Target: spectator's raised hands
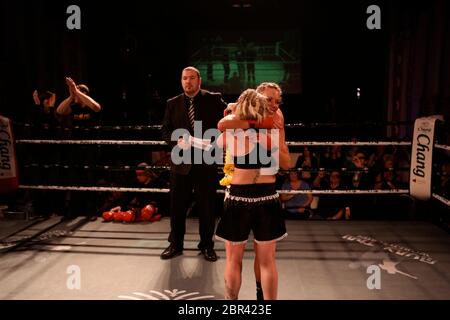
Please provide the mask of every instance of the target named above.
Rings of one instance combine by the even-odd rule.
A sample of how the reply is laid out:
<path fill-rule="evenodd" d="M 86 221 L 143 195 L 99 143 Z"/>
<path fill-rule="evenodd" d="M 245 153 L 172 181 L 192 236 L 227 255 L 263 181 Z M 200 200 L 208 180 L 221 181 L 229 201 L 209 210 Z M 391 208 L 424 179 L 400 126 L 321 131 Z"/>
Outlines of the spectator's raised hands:
<path fill-rule="evenodd" d="M 56 94 L 54 93 L 52 93 L 50 98 L 49 99 L 49 105 L 53 107 L 55 106 L 56 100 Z"/>
<path fill-rule="evenodd" d="M 65 79 L 66 85 L 67 85 L 71 96 L 74 97 L 75 97 L 78 89 L 77 90 L 76 83 L 70 77 L 66 77 Z"/>
<path fill-rule="evenodd" d="M 39 95 L 37 90 L 34 90 L 33 94 L 33 98 L 35 105 L 40 105 Z"/>

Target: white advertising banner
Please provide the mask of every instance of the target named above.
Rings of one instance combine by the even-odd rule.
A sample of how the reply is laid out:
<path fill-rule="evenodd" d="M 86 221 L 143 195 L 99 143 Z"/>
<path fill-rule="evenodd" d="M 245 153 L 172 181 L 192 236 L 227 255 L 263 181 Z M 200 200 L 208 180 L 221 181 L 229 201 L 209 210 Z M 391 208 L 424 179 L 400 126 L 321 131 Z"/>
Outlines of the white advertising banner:
<path fill-rule="evenodd" d="M 434 116 L 419 118 L 415 121 L 411 155 L 410 182 L 410 194 L 414 197 L 420 200 L 427 200 L 431 198 L 432 184 L 432 163 L 434 141 L 435 127 L 437 119 L 443 121 L 443 117 L 439 115 L 434 115 Z"/>
<path fill-rule="evenodd" d="M 12 127 L 11 121 L 7 118 L 0 116 L 0 194 L 7 194 L 15 191 L 18 187 L 18 180 L 17 165 L 13 132 Z"/>

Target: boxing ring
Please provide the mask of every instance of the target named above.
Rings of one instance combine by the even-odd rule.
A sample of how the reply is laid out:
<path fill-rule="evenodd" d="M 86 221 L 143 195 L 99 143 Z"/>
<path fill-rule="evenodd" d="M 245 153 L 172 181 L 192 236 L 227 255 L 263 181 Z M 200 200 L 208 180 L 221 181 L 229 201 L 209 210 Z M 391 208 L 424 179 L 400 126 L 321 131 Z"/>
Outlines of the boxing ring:
<path fill-rule="evenodd" d="M 1 224 L 0 300 L 30 299 L 107 300 L 224 300 L 224 282 L 225 253 L 223 242 L 216 241 L 215 247 L 219 257 L 218 262 L 210 263 L 201 257 L 196 246 L 198 241 L 198 220 L 189 216 L 186 227 L 185 248 L 183 255 L 169 260 L 161 260 L 160 255 L 167 245 L 167 237 L 170 230 L 170 219 L 166 216 L 158 223 L 105 223 L 100 220 L 90 221 L 81 216 L 66 221 L 57 215 L 44 219 L 28 219 L 14 225 Z M 288 237 L 279 243 L 277 250 L 277 264 L 279 275 L 278 297 L 282 300 L 323 300 L 450 299 L 450 234 L 428 221 L 362 220 L 322 221 L 310 220 L 286 220 Z M 16 139 L 16 145 L 43 144 L 100 145 L 165 146 L 162 141 L 106 140 L 82 140 Z M 410 197 L 414 191 L 410 188 L 387 190 L 313 190 L 279 191 L 283 193 L 311 193 L 315 196 L 331 194 L 345 194 L 370 196 L 399 195 Z M 255 300 L 256 294 L 253 270 L 253 247 L 248 243 L 244 257 L 240 300 Z M 135 188 L 62 185 L 23 184 L 18 187 L 23 190 L 43 190 L 89 192 L 103 192 L 110 191 L 135 192 Z M 354 142 L 290 141 L 288 145 L 291 149 L 300 146 L 359 145 L 393 145 L 412 146 L 411 142 L 404 141 Z M 448 212 L 449 199 L 430 189 L 428 203 Z M 450 147 L 442 143 L 434 143 L 434 153 L 441 152 L 448 156 Z M 136 191 L 167 194 L 168 188 L 149 188 Z M 124 166 L 117 169 L 136 170 L 135 166 Z M 97 165 L 108 171 L 112 166 Z M 219 197 L 224 190 L 218 190 Z"/>

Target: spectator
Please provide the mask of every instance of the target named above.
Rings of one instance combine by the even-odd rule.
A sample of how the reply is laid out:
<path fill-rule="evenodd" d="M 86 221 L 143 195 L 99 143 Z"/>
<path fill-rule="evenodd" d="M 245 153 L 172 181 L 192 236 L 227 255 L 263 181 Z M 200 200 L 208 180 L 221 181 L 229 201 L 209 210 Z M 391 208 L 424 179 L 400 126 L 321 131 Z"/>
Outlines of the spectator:
<path fill-rule="evenodd" d="M 376 205 L 375 207 L 377 212 L 375 218 L 380 219 L 397 219 L 406 218 L 406 215 L 410 213 L 412 204 L 410 196 L 391 194 L 386 195 L 378 195 L 375 197 Z M 374 189 L 379 190 L 388 190 L 399 189 L 401 185 L 400 177 L 395 170 L 394 161 L 394 157 L 385 153 L 384 158 L 383 171 L 377 175 L 376 181 Z"/>
<path fill-rule="evenodd" d="M 286 213 L 286 218 L 292 218 L 294 219 L 305 218 L 309 216 L 309 208 L 311 203 L 313 199 L 312 194 L 281 194 L 280 197 L 284 209 Z M 282 185 L 282 190 L 292 191 L 293 190 L 309 190 L 310 188 L 309 184 L 301 179 L 298 171 L 290 171 L 288 180 Z"/>
<path fill-rule="evenodd" d="M 320 197 L 316 216 L 320 219 L 337 220 L 350 220 L 350 209 L 348 205 L 348 200 L 344 195 L 340 194 L 331 194 L 329 195 L 325 195 Z M 347 187 L 342 183 L 341 174 L 339 171 L 336 170 L 331 172 L 329 176 L 325 175 L 325 172 L 320 171 L 314 183 L 320 186 L 319 188 L 323 190 L 347 190 Z"/>
<path fill-rule="evenodd" d="M 350 170 L 354 171 L 349 182 L 351 188 L 358 190 L 368 190 L 373 189 L 374 185 L 374 180 L 372 172 L 367 167 L 367 158 L 365 152 L 361 150 L 359 150 L 354 153 Z M 352 216 L 355 218 L 361 219 L 361 218 L 365 219 L 369 218 L 372 214 L 376 214 L 374 210 L 375 197 L 368 195 L 359 195 L 355 195 L 351 200 Z"/>
<path fill-rule="evenodd" d="M 352 161 L 353 165 L 352 170 L 356 171 L 361 170 L 361 171 L 353 173 L 352 178 L 352 185 L 354 189 L 364 190 L 368 190 L 374 188 L 374 181 L 372 173 L 367 167 L 367 160 L 366 155 L 364 151 L 360 150 L 354 156 Z"/>
<path fill-rule="evenodd" d="M 77 85 L 70 77 L 66 77 L 65 80 L 70 96 L 60 103 L 56 110 L 57 113 L 62 116 L 64 122 L 72 129 L 76 126 L 81 126 L 88 128 L 97 125 L 99 121 L 98 113 L 101 109 L 101 105 L 89 96 L 90 91 L 86 85 L 82 84 Z M 94 185 L 98 178 L 94 174 L 92 166 L 96 163 L 100 153 L 100 146 L 96 145 L 90 146 L 82 145 L 80 146 L 70 146 L 62 153 L 67 157 L 65 160 L 71 168 L 68 178 L 68 184 L 77 186 L 81 184 Z M 94 220 L 96 219 L 95 205 L 96 201 L 94 193 L 84 193 L 67 191 L 66 196 L 66 213 L 65 218 L 70 219 L 75 217 L 80 214 L 86 215 L 89 219 Z M 65 136 L 66 140 L 74 138 L 72 130 L 68 130 Z M 82 131 L 87 133 L 91 140 L 97 136 L 90 131 Z M 77 138 L 84 137 L 78 134 Z M 85 169 L 86 165 L 90 168 Z"/>
<path fill-rule="evenodd" d="M 65 116 L 70 115 L 70 123 L 72 126 L 79 125 L 91 125 L 98 121 L 94 115 L 100 111 L 102 106 L 89 96 L 90 90 L 86 85 L 82 84 L 76 85 L 74 81 L 71 78 L 67 77 L 65 81 L 70 94 L 71 95 L 60 103 L 56 111 L 59 114 Z"/>
<path fill-rule="evenodd" d="M 136 180 L 132 183 L 132 187 L 137 188 L 152 188 L 156 187 L 157 176 L 151 169 L 145 168 L 149 166 L 147 163 L 144 162 L 139 164 L 137 170 L 135 170 Z M 145 192 L 138 192 L 134 193 L 130 193 L 127 202 L 129 207 L 136 208 L 141 208 L 150 203 L 154 201 L 154 194 Z"/>
<path fill-rule="evenodd" d="M 372 153 L 369 157 L 369 158 L 367 162 L 367 167 L 372 168 L 377 171 L 377 172 L 382 171 L 384 161 L 384 157 L 386 153 L 386 146 L 382 145 L 378 145 L 377 144 L 375 153 Z"/>
<path fill-rule="evenodd" d="M 46 91 L 39 93 L 36 89 L 33 93 L 33 98 L 35 106 L 30 114 L 31 116 L 31 120 L 34 124 L 41 125 L 47 127 L 54 127 L 57 123 L 57 119 L 54 110 L 56 99 L 56 94 L 49 91 Z"/>
<path fill-rule="evenodd" d="M 306 182 L 311 186 L 317 174 L 313 172 L 317 170 L 318 170 L 318 161 L 316 157 L 312 153 L 309 147 L 304 147 L 303 153 L 298 157 L 296 164 L 296 168 L 301 168 L 306 171 L 301 172 L 301 179 Z"/>
<path fill-rule="evenodd" d="M 400 185 L 401 188 L 409 188 L 409 169 L 411 161 L 410 151 L 407 148 L 403 147 L 397 147 L 394 154 L 396 161 L 396 165 L 399 171 L 398 172 L 398 181 Z"/>
<path fill-rule="evenodd" d="M 326 149 L 321 153 L 320 160 L 320 166 L 329 170 L 334 169 L 340 169 L 344 167 L 344 162 L 342 156 L 341 150 L 341 146 L 334 146 L 330 147 L 326 147 Z"/>
<path fill-rule="evenodd" d="M 26 184 L 39 185 L 50 185 L 55 184 L 59 173 L 56 168 L 50 165 L 60 164 L 60 155 L 58 146 L 46 145 L 31 145 L 27 146 L 27 152 L 24 153 L 23 160 L 24 164 L 36 164 L 39 166 L 32 166 L 26 170 L 22 170 L 25 174 L 21 177 Z M 57 136 L 56 127 L 58 123 L 54 110 L 56 95 L 49 91 L 44 91 L 40 93 L 34 89 L 33 96 L 34 104 L 28 116 L 27 122 L 31 124 L 30 130 L 27 134 L 36 139 L 53 139 Z M 54 196 L 55 192 L 50 190 L 27 190 L 32 194 L 34 214 L 38 216 L 48 217 L 52 214 L 58 213 L 63 203 L 58 203 L 59 199 Z"/>
<path fill-rule="evenodd" d="M 399 182 L 398 180 L 398 176 L 394 169 L 394 161 L 392 156 L 388 156 L 390 157 L 385 157 L 385 158 L 382 171 L 377 175 L 375 184 L 374 189 L 378 190 L 391 189 L 397 189 L 398 187 Z"/>

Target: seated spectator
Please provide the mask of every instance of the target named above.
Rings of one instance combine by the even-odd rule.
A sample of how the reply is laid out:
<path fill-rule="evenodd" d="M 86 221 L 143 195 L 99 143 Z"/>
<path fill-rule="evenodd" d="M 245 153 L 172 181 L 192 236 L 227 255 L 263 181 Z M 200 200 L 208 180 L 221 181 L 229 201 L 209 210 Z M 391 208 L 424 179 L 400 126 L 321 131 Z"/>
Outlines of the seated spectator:
<path fill-rule="evenodd" d="M 367 166 L 367 160 L 366 153 L 361 150 L 355 151 L 350 170 L 355 171 L 351 173 L 350 179 L 344 181 L 346 185 L 350 185 L 350 189 L 361 190 L 371 190 L 374 186 L 374 179 L 372 171 Z M 351 199 L 350 207 L 352 208 L 352 219 L 367 219 L 373 215 L 377 214 L 374 204 L 375 204 L 375 196 L 361 194 L 359 195 L 354 195 Z"/>
<path fill-rule="evenodd" d="M 318 161 L 314 154 L 311 151 L 309 147 L 304 147 L 303 153 L 300 154 L 297 160 L 295 168 L 301 168 L 306 171 L 301 172 L 301 179 L 311 185 L 316 175 L 316 173 L 309 171 L 312 170 L 317 170 L 319 166 L 318 165 Z"/>
<path fill-rule="evenodd" d="M 132 183 L 132 187 L 137 188 L 152 188 L 156 187 L 157 175 L 151 170 L 144 167 L 150 166 L 144 162 L 139 164 L 138 163 L 138 168 L 135 172 L 136 176 L 136 180 Z M 154 194 L 146 192 L 129 193 L 127 202 L 129 207 L 136 208 L 138 207 L 141 208 L 150 203 L 155 201 L 153 200 Z"/>
<path fill-rule="evenodd" d="M 367 165 L 368 167 L 374 169 L 376 173 L 377 172 L 382 171 L 384 160 L 384 156 L 387 154 L 385 145 L 377 145 L 374 153 L 370 154 L 370 155 L 367 161 Z"/>
<path fill-rule="evenodd" d="M 350 168 L 353 166 L 353 160 L 356 155 L 360 150 L 361 149 L 357 147 L 359 146 L 344 146 L 342 147 L 343 153 L 343 167 Z"/>
<path fill-rule="evenodd" d="M 377 195 L 374 197 L 375 201 L 375 205 L 374 207 L 376 211 L 373 218 L 378 219 L 405 219 L 410 214 L 412 207 L 412 198 L 406 195 L 387 194 L 383 195 Z M 389 190 L 398 189 L 402 187 L 401 181 L 394 167 L 394 157 L 391 155 L 385 155 L 384 158 L 383 171 L 377 175 L 374 189 L 379 190 Z"/>
<path fill-rule="evenodd" d="M 367 158 L 365 153 L 361 150 L 354 155 L 352 163 L 353 163 L 351 170 L 363 170 L 363 171 L 352 173 L 352 185 L 354 189 L 364 190 L 368 190 L 374 188 L 374 180 L 372 172 L 367 168 Z"/>
<path fill-rule="evenodd" d="M 344 163 L 341 150 L 341 146 L 333 146 L 331 147 L 327 147 L 323 151 L 321 155 L 319 160 L 320 164 L 320 167 L 325 168 L 328 170 L 333 169 L 341 169 L 344 165 Z"/>
<path fill-rule="evenodd" d="M 398 183 L 399 181 L 400 188 L 409 188 L 409 176 L 410 172 L 409 167 L 410 167 L 411 159 L 410 150 L 404 146 L 400 146 L 402 147 L 397 147 L 394 154 L 396 167 L 398 168 Z"/>
<path fill-rule="evenodd" d="M 281 194 L 280 197 L 287 218 L 299 219 L 303 218 L 307 218 L 309 215 L 309 208 L 313 198 L 312 194 Z M 282 190 L 292 191 L 290 190 L 309 190 L 310 188 L 309 184 L 304 181 L 300 179 L 298 171 L 290 171 L 288 180 L 282 185 Z"/>
<path fill-rule="evenodd" d="M 348 200 L 344 195 L 340 194 L 331 194 L 329 195 L 325 195 L 320 197 L 317 209 L 314 216 L 315 218 L 333 220 L 350 220 L 350 209 L 349 205 Z M 326 172 L 319 172 L 318 177 L 315 182 L 321 190 L 347 190 L 347 187 L 342 183 L 341 174 L 338 170 L 331 172 L 329 176 L 324 173 Z"/>
<path fill-rule="evenodd" d="M 394 169 L 394 161 L 392 156 L 390 157 L 385 157 L 385 159 L 382 172 L 377 175 L 375 183 L 374 189 L 379 190 L 394 189 L 398 189 L 399 185 L 398 177 L 397 174 Z"/>

